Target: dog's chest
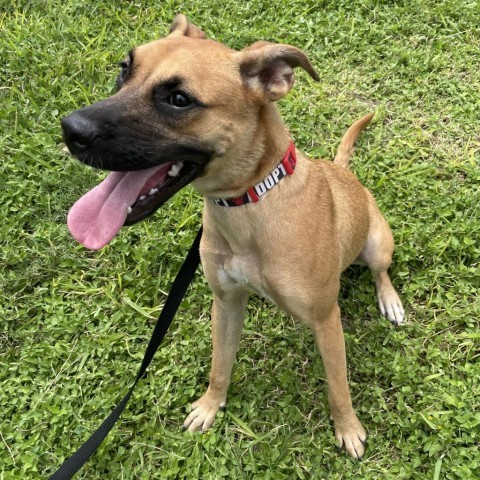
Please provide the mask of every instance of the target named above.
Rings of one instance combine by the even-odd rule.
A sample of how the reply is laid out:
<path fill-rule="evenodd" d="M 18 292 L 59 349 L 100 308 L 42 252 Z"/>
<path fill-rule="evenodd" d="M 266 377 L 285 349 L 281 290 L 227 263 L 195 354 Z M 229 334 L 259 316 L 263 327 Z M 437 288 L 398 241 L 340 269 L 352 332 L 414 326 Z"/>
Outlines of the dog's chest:
<path fill-rule="evenodd" d="M 224 259 L 224 260 L 218 268 L 218 277 L 224 289 L 230 289 L 243 288 L 252 291 L 260 296 L 268 298 L 268 293 L 262 278 L 261 265 L 258 260 L 252 255 L 232 255 Z"/>

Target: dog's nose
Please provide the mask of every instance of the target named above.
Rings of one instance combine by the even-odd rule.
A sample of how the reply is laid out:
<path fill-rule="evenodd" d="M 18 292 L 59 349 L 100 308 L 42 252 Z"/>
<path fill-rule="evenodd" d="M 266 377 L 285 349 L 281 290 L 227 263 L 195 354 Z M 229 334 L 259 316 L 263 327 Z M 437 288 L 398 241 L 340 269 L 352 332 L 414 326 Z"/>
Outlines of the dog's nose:
<path fill-rule="evenodd" d="M 94 121 L 86 117 L 77 111 L 76 111 L 61 120 L 61 125 L 63 130 L 65 142 L 72 153 L 82 153 L 89 149 L 95 138 L 98 134 L 98 129 Z"/>

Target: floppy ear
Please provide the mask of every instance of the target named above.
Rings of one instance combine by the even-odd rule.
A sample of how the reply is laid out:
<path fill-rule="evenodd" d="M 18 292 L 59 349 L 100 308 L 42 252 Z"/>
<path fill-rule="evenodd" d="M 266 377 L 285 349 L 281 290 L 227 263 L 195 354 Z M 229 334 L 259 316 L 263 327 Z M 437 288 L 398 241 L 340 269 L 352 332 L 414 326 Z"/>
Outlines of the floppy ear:
<path fill-rule="evenodd" d="M 314 80 L 319 81 L 319 77 L 305 54 L 297 48 L 288 45 L 271 43 L 262 41 L 253 44 L 240 52 L 241 57 L 240 62 L 240 71 L 245 88 L 252 93 L 257 100 L 264 102 L 271 102 L 276 101 L 284 97 L 290 90 L 294 83 L 294 67 L 300 67 L 307 71 Z"/>
<path fill-rule="evenodd" d="M 172 23 L 169 34 L 173 36 L 178 35 L 185 36 L 193 38 L 205 39 L 206 35 L 200 28 L 193 24 L 188 22 L 188 20 L 186 16 L 182 14 L 177 14 Z"/>

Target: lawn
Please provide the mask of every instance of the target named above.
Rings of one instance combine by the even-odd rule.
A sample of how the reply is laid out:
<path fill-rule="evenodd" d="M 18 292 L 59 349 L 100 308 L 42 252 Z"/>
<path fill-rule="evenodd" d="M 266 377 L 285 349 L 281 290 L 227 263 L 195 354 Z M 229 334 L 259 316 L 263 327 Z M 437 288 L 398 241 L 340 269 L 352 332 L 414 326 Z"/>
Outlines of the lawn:
<path fill-rule="evenodd" d="M 358 464 L 336 450 L 327 404 L 325 376 L 311 333 L 267 302 L 252 296 L 227 407 L 208 434 L 190 435 L 180 429 L 190 403 L 205 390 L 210 366 L 210 292 L 200 270 L 166 339 L 117 426 L 76 478 L 104 479 L 473 479 L 480 478 L 480 306 L 478 295 L 480 284 L 480 9 L 477 1 L 433 0 L 286 1 L 282 2 L 215 0 L 196 1 L 0 1 L 0 152 L 2 221 L 0 231 L 0 480 L 46 478 L 87 438 L 122 397 L 134 377 L 169 286 L 201 222 L 202 198 L 187 186 L 149 220 L 123 230 L 109 246 L 98 252 L 87 251 L 72 239 L 66 227 L 66 215 L 73 202 L 104 175 L 76 163 L 64 151 L 59 122 L 68 112 L 111 94 L 119 62 L 131 47 L 166 34 L 173 16 L 181 10 L 212 37 L 238 50 L 260 39 L 292 44 L 305 50 L 322 79 L 318 84 L 299 71 L 295 88 L 279 105 L 298 147 L 311 157 L 332 158 L 341 135 L 354 120 L 375 109 L 377 118 L 360 139 L 352 163 L 356 175 L 373 192 L 395 235 L 396 249 L 391 275 L 407 309 L 407 324 L 395 329 L 379 313 L 369 272 L 353 267 L 344 274 L 340 299 L 346 339 L 349 381 L 356 410 L 370 436 L 364 461 Z"/>

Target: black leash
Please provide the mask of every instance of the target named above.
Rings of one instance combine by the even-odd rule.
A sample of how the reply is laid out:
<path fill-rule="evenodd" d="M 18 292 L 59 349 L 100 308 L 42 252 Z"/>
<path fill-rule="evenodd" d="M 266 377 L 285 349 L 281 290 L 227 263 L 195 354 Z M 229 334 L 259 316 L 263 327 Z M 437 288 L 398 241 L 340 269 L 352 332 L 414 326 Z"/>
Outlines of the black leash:
<path fill-rule="evenodd" d="M 59 468 L 48 480 L 69 480 L 87 462 L 111 430 L 123 411 L 135 388 L 140 379 L 145 375 L 146 370 L 163 339 L 193 278 L 200 261 L 199 246 L 202 233 L 202 226 L 199 231 L 173 283 L 163 308 L 157 321 L 135 381 L 125 396 L 100 426 L 78 450 L 62 464 Z"/>

